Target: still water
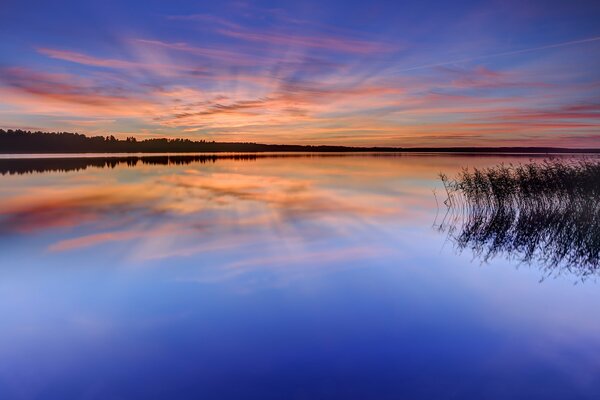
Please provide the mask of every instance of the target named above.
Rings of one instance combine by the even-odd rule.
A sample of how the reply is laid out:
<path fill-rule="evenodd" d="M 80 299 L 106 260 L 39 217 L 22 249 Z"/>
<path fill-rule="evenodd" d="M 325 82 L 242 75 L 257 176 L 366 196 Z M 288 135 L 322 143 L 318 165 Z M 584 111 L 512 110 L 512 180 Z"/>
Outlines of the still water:
<path fill-rule="evenodd" d="M 542 265 L 518 263 L 515 258 L 498 256 L 483 263 L 472 251 L 458 249 L 438 225 L 444 211 L 440 171 L 452 177 L 463 167 L 529 161 L 532 156 L 409 155 L 245 156 L 135 157 L 0 161 L 0 399 L 412 399 L 600 399 L 600 289 L 594 275 L 584 278 L 566 271 L 549 273 Z"/>

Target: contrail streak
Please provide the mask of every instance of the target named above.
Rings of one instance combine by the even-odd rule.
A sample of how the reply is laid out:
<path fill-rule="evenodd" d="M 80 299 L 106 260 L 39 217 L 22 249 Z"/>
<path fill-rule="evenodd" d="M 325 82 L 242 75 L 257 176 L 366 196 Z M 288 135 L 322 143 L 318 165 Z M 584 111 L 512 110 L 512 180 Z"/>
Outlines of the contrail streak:
<path fill-rule="evenodd" d="M 587 43 L 596 41 L 600 41 L 600 36 L 590 38 L 542 46 L 525 49 L 504 52 L 473 57 L 435 63 L 422 65 L 399 70 L 398 72 L 402 72 L 448 65 L 479 60 L 486 59 L 531 52 L 547 49 L 556 48 L 579 44 Z"/>

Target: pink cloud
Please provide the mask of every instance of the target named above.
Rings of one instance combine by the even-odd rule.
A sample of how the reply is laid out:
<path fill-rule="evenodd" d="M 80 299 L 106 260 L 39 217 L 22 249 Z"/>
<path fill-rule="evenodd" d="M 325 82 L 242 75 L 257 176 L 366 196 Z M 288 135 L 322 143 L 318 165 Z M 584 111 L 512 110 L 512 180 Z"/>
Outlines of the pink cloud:
<path fill-rule="evenodd" d="M 79 76 L 68 74 L 47 73 L 24 68 L 4 68 L 2 72 L 2 80 L 9 88 L 0 90 L 14 103 L 34 112 L 54 112 L 65 113 L 64 104 L 68 102 L 71 106 L 68 111 L 76 116 L 89 115 L 109 115 L 114 116 L 125 115 L 130 116 L 134 115 L 139 116 L 155 110 L 156 105 L 149 97 L 142 94 L 136 95 L 130 92 L 109 87 L 98 86 L 93 80 Z"/>
<path fill-rule="evenodd" d="M 159 75 L 171 75 L 177 72 L 183 72 L 197 74 L 205 70 L 198 66 L 189 67 L 180 63 L 161 63 L 150 63 L 146 62 L 130 61 L 108 58 L 101 58 L 92 56 L 77 52 L 56 49 L 44 48 L 39 48 L 38 52 L 52 58 L 79 64 L 84 65 L 104 68 L 109 69 L 121 69 L 131 71 L 145 71 L 153 72 Z"/>
<path fill-rule="evenodd" d="M 38 48 L 38 52 L 52 58 L 85 65 L 109 68 L 123 68 L 121 69 L 139 68 L 140 64 L 134 62 L 116 59 L 105 58 L 105 59 L 95 57 L 76 52 L 46 48 Z"/>

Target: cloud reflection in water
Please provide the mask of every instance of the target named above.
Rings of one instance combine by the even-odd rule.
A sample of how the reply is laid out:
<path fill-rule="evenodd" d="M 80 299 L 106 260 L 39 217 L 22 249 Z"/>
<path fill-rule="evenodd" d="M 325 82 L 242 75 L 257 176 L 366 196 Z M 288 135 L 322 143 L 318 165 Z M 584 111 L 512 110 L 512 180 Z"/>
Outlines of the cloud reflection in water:
<path fill-rule="evenodd" d="M 209 164 L 193 156 L 186 162 L 179 160 L 158 171 L 151 161 L 141 163 L 88 160 L 67 160 L 65 165 L 74 172 L 60 173 L 61 185 L 56 187 L 46 184 L 28 186 L 17 194 L 3 196 L 0 202 L 0 230 L 4 236 L 23 237 L 39 234 L 46 243 L 43 251 L 49 255 L 74 252 L 97 254 L 116 252 L 124 264 L 167 263 L 174 258 L 202 257 L 202 262 L 218 268 L 223 276 L 245 270 L 280 267 L 309 269 L 310 265 L 343 264 L 344 260 L 377 259 L 390 252 L 375 239 L 378 235 L 388 236 L 393 233 L 385 232 L 385 221 L 419 218 L 417 210 L 427 192 L 415 186 L 392 186 L 389 180 L 398 179 L 398 171 L 370 169 L 367 173 L 359 167 L 367 162 L 393 163 L 394 155 L 386 157 L 322 157 L 319 162 L 311 162 L 311 157 L 285 160 L 257 157 L 250 163 L 226 158 Z M 84 170 L 73 167 L 74 163 L 92 167 L 112 167 L 108 176 L 103 169 Z M 51 171 L 61 170 L 60 161 L 50 160 Z M 35 178 L 24 175 L 10 178 L 22 182 Z M 358 170 L 356 174 L 347 175 L 349 164 Z M 357 239 L 365 235 L 374 239 L 365 242 Z M 255 161 L 264 166 L 255 169 Z M 51 179 L 52 173 L 39 179 Z M 5 160 L 6 168 L 14 168 Z M 20 169 L 23 159 L 16 162 Z M 373 187 L 364 191 L 365 184 Z"/>

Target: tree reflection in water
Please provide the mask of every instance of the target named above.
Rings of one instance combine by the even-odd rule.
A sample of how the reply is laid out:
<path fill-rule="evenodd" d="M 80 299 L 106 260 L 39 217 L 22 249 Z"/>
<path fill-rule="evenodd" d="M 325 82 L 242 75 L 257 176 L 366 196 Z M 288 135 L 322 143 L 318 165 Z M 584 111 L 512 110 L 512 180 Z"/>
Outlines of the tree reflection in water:
<path fill-rule="evenodd" d="M 446 233 L 459 251 L 468 249 L 485 262 L 501 255 L 518 262 L 539 265 L 545 276 L 555 276 L 564 273 L 570 273 L 582 279 L 597 275 L 600 269 L 600 160 L 575 160 L 569 161 L 545 160 L 544 162 L 519 165 L 502 165 L 481 169 L 464 169 L 454 180 L 440 174 L 446 193 L 446 213 L 441 223 L 435 225 L 439 230 Z"/>

